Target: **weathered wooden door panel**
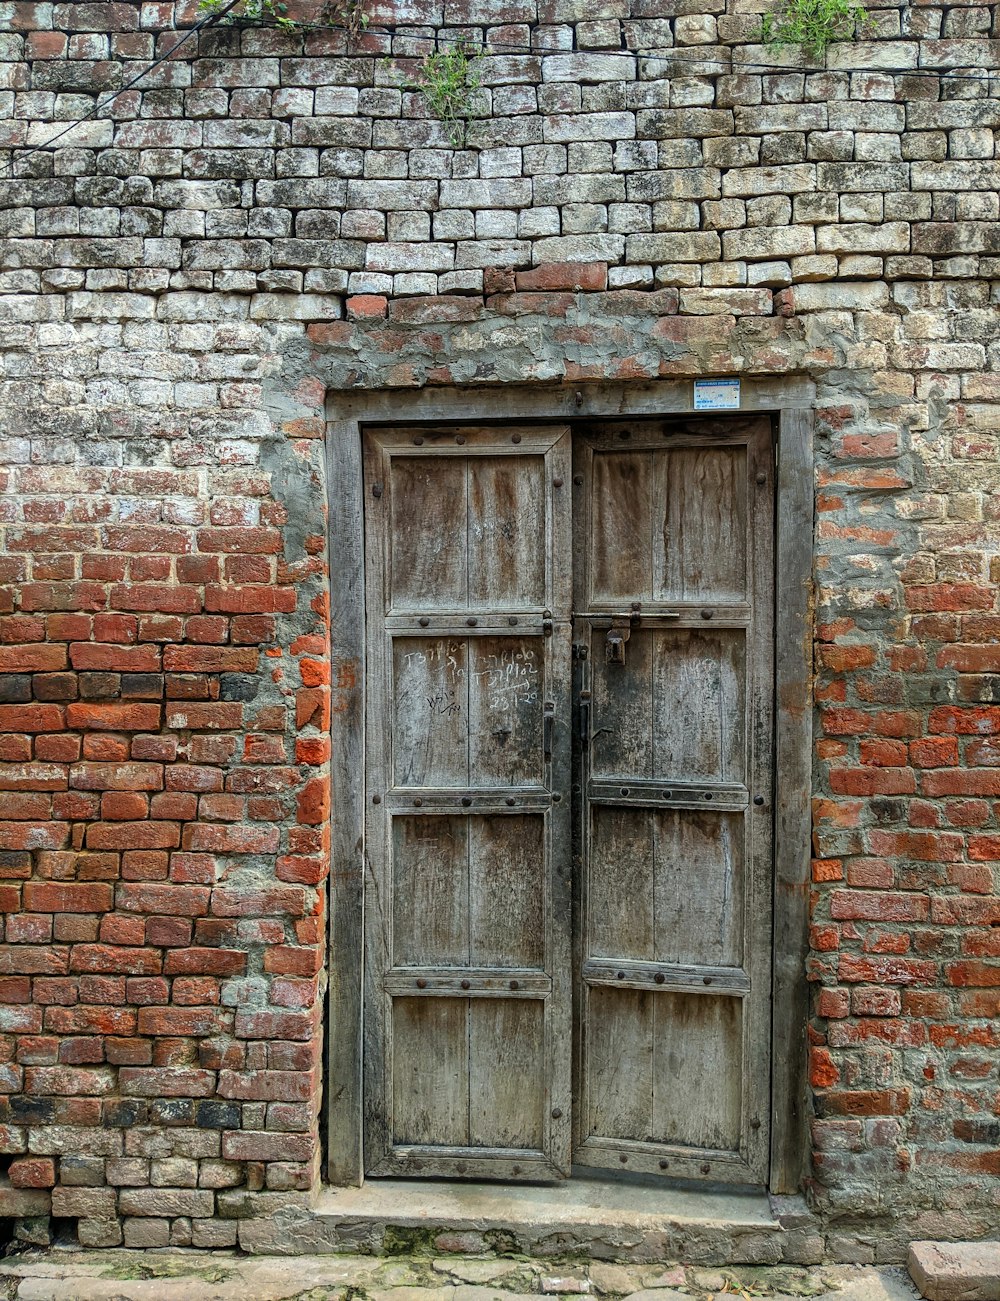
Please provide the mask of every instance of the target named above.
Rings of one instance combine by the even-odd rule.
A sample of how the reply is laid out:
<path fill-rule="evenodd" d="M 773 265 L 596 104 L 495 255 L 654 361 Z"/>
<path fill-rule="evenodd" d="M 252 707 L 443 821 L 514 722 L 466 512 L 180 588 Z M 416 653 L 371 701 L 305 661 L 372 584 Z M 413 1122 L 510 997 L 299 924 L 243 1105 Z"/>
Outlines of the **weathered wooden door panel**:
<path fill-rule="evenodd" d="M 758 419 L 727 422 L 669 422 L 587 428 L 578 444 L 576 462 L 576 641 L 580 647 L 583 733 L 580 744 L 577 1054 L 575 1160 L 583 1165 L 750 1182 L 766 1179 L 770 1008 L 772 609 L 772 455 L 769 422 Z"/>
<path fill-rule="evenodd" d="M 715 422 L 675 421 L 582 428 L 572 466 L 569 431 L 560 427 L 377 430 L 365 436 L 368 681 L 366 783 L 365 1151 L 367 1173 L 539 1180 L 564 1177 L 572 1159 L 583 1166 L 757 1183 L 766 1177 L 769 1055 L 772 667 L 772 458 L 769 422 L 760 418 Z M 571 908 L 569 742 L 573 721 L 580 721 L 573 792 L 577 894 Z M 571 1080 L 571 982 L 575 982 L 575 1078 Z M 570 694 L 570 642 L 575 643 L 577 697 Z M 571 469 L 575 488 L 575 540 L 570 521 Z"/>
<path fill-rule="evenodd" d="M 365 436 L 367 614 L 369 654 L 366 861 L 365 1147 L 367 1172 L 538 1180 L 564 1177 L 569 1168 L 571 1001 L 569 844 L 570 594 L 570 440 L 566 428 L 381 430 Z"/>

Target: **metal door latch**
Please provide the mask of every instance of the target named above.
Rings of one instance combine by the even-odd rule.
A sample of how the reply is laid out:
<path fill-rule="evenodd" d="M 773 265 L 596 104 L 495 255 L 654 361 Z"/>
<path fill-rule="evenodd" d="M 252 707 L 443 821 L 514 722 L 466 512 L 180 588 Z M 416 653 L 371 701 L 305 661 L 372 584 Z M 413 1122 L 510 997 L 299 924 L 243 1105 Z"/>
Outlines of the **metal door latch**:
<path fill-rule="evenodd" d="M 611 616 L 611 626 L 606 636 L 605 649 L 606 663 L 625 665 L 625 645 L 629 639 L 634 616 L 623 614 Z"/>

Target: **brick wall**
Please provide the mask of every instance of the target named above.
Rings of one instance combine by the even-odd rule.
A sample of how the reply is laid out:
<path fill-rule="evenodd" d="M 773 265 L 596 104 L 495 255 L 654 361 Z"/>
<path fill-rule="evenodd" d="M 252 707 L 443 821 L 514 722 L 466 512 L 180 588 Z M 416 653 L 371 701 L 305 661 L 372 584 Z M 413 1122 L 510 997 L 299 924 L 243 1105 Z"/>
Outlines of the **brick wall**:
<path fill-rule="evenodd" d="M 839 1258 L 893 1257 L 905 1236 L 981 1236 L 998 1228 L 990 1178 L 1000 1167 L 997 1010 L 1000 985 L 1000 650 L 997 433 L 1000 398 L 999 58 L 996 6 L 923 4 L 875 9 L 871 40 L 834 47 L 824 68 L 752 44 L 758 0 L 374 0 L 367 33 L 208 30 L 52 149 L 28 154 L 172 47 L 197 16 L 183 3 L 0 3 L 0 455 L 1 519 L 0 956 L 0 1216 L 19 1218 L 21 1237 L 44 1241 L 50 1211 L 91 1243 L 232 1245 L 242 1218 L 305 1200 L 318 1185 L 331 676 L 325 635 L 324 398 L 343 389 L 796 374 L 816 383 L 817 724 L 811 1063 L 816 1112 L 813 1193 Z M 467 147 L 456 150 L 416 94 L 397 88 L 435 33 L 461 30 L 490 45 Z"/>

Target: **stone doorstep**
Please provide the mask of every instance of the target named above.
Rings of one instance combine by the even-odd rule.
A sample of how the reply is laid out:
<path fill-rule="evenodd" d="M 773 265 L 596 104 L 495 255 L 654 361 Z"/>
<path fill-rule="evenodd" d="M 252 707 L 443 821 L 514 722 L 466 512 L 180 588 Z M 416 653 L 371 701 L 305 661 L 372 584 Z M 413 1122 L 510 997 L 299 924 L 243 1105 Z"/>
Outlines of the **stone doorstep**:
<path fill-rule="evenodd" d="M 269 1216 L 241 1221 L 239 1235 L 240 1248 L 254 1254 L 321 1254 L 327 1252 L 516 1254 L 536 1257 L 577 1256 L 637 1263 L 683 1260 L 703 1264 L 773 1264 L 782 1260 L 785 1231 L 764 1191 L 725 1191 L 650 1187 L 582 1177 L 556 1186 L 508 1185 L 379 1179 L 358 1188 L 322 1190 L 311 1209 L 288 1206 Z"/>
<path fill-rule="evenodd" d="M 1000 1301 L 1000 1241 L 950 1242 L 917 1241 L 910 1244 L 907 1263 L 911 1278 L 922 1295 L 930 1301 Z"/>

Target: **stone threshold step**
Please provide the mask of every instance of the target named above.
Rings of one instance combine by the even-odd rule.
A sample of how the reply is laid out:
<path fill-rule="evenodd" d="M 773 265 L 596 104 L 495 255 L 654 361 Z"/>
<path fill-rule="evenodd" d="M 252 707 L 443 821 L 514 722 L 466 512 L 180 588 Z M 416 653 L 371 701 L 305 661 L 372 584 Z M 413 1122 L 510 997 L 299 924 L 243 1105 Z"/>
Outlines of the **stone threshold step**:
<path fill-rule="evenodd" d="M 1000 1301 L 1000 1241 L 946 1242 L 918 1241 L 910 1244 L 908 1259 L 909 1273 L 920 1293 L 930 1301 Z"/>
<path fill-rule="evenodd" d="M 266 1218 L 248 1220 L 240 1224 L 240 1246 L 253 1253 L 371 1252 L 377 1254 L 435 1254 L 460 1253 L 557 1257 L 585 1257 L 641 1263 L 682 1260 L 692 1263 L 776 1263 L 782 1259 L 784 1231 L 764 1190 L 738 1191 L 661 1187 L 590 1178 L 576 1178 L 554 1186 L 513 1185 L 436 1181 L 374 1180 L 357 1189 L 323 1189 L 310 1211 L 287 1207 Z"/>

